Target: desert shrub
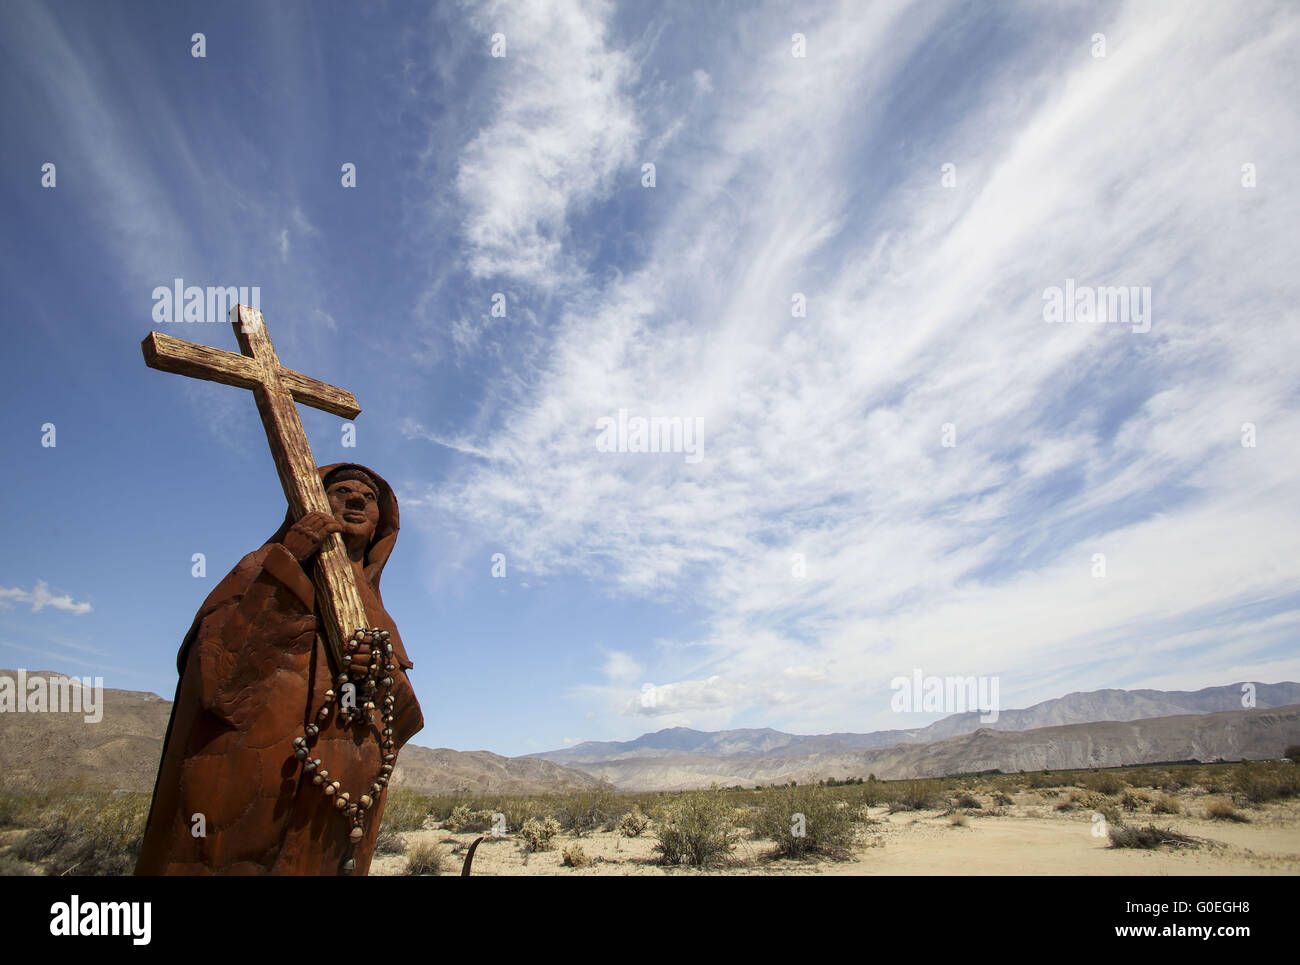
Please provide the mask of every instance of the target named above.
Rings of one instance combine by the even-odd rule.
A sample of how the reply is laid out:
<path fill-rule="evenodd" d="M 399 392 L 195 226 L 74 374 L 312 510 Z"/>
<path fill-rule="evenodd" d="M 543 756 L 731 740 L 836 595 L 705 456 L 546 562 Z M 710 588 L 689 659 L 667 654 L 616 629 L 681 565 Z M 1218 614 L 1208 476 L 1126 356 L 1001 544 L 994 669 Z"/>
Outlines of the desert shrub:
<path fill-rule="evenodd" d="M 125 793 L 96 793 L 54 800 L 34 818 L 35 826 L 22 837 L 13 850 L 13 856 L 19 860 L 40 864 L 50 875 L 107 876 L 125 875 L 132 873 L 142 843 L 150 801 L 149 794 Z"/>
<path fill-rule="evenodd" d="M 440 848 L 434 842 L 424 841 L 413 846 L 409 851 L 405 873 L 412 876 L 421 875 L 441 875 L 444 870 L 444 855 Z"/>
<path fill-rule="evenodd" d="M 0 852 L 0 877 L 39 876 L 39 869 L 33 865 L 18 859 L 8 852 Z"/>
<path fill-rule="evenodd" d="M 913 781 L 902 781 L 892 785 L 890 789 L 889 804 L 891 811 L 927 810 L 936 807 L 940 801 L 939 789 L 933 781 L 915 780 Z"/>
<path fill-rule="evenodd" d="M 1032 789 L 1060 787 L 1071 782 L 1063 776 L 1044 770 L 1040 772 L 1031 772 L 1024 775 L 1026 786 Z"/>
<path fill-rule="evenodd" d="M 506 801 L 500 808 L 500 812 L 504 814 L 507 830 L 513 832 L 519 832 L 526 821 L 532 818 L 541 819 L 551 815 L 551 810 L 545 801 L 535 798 L 517 798 Z"/>
<path fill-rule="evenodd" d="M 1131 811 L 1139 810 L 1142 805 L 1150 802 L 1151 798 L 1149 793 L 1140 789 L 1130 789 L 1124 791 L 1121 798 L 1121 805 L 1124 810 Z"/>
<path fill-rule="evenodd" d="M 1294 763 L 1300 764 L 1300 744 L 1294 744 L 1287 747 L 1283 755 L 1284 758 L 1288 759 Z"/>
<path fill-rule="evenodd" d="M 525 850 L 529 852 L 535 852 L 548 851 L 552 849 L 552 839 L 562 830 L 559 822 L 555 818 L 547 817 L 543 819 L 533 818 L 528 819 L 522 826 L 519 833 L 524 842 Z"/>
<path fill-rule="evenodd" d="M 429 810 L 429 802 L 426 797 L 409 788 L 391 788 L 388 793 L 382 817 L 382 829 L 397 832 L 421 830 Z"/>
<path fill-rule="evenodd" d="M 820 787 L 807 786 L 775 789 L 762 808 L 755 809 L 752 826 L 757 836 L 772 840 L 775 845 L 773 856 L 799 858 L 809 854 L 818 854 L 841 860 L 850 857 L 859 812 L 830 792 Z M 795 821 L 795 814 L 804 815 L 801 824 Z"/>
<path fill-rule="evenodd" d="M 996 791 L 993 795 L 993 802 L 995 806 L 1004 807 L 1013 805 L 1014 801 L 1012 797 L 1001 791 Z"/>
<path fill-rule="evenodd" d="M 1153 849 L 1166 844 L 1175 847 L 1194 847 L 1198 843 L 1195 839 L 1169 829 L 1164 829 L 1149 825 L 1143 829 L 1112 823 L 1107 827 L 1111 848 L 1126 848 Z"/>
<path fill-rule="evenodd" d="M 1055 806 L 1056 811 L 1066 812 L 1078 810 L 1102 814 L 1108 823 L 1115 824 L 1122 823 L 1121 813 L 1116 802 L 1104 794 L 1091 791 L 1083 791 L 1079 789 L 1072 789 L 1064 800 Z"/>
<path fill-rule="evenodd" d="M 664 864 L 687 864 L 701 866 L 727 858 L 730 854 L 739 835 L 734 825 L 733 810 L 723 794 L 715 787 L 708 791 L 687 792 L 664 805 L 665 819 L 656 824 L 654 832 L 658 840 L 655 848 Z"/>
<path fill-rule="evenodd" d="M 951 827 L 968 827 L 969 821 L 966 815 L 960 811 L 951 816 L 949 822 Z"/>
<path fill-rule="evenodd" d="M 961 792 L 955 799 L 954 806 L 958 808 L 973 808 L 977 809 L 982 807 L 981 802 L 973 795 L 967 792 Z"/>
<path fill-rule="evenodd" d="M 376 839 L 375 852 L 382 855 L 403 854 L 407 853 L 407 846 L 405 840 L 396 832 L 386 827 L 382 827 Z"/>
<path fill-rule="evenodd" d="M 1081 782 L 1082 786 L 1088 790 L 1098 793 L 1108 795 L 1118 794 L 1127 787 L 1126 783 L 1119 775 L 1109 771 L 1104 771 L 1085 776 Z"/>
<path fill-rule="evenodd" d="M 569 793 L 561 802 L 554 815 L 563 828 L 578 836 L 582 836 L 602 828 L 614 826 L 623 813 L 619 800 L 608 786 Z"/>
<path fill-rule="evenodd" d="M 485 809 L 481 810 L 472 810 L 466 805 L 459 805 L 453 809 L 451 813 L 444 822 L 444 827 L 454 833 L 479 832 L 490 830 L 492 826 L 493 811 Z"/>
<path fill-rule="evenodd" d="M 632 811 L 625 814 L 618 826 L 619 833 L 625 837 L 640 837 L 649 826 L 650 820 L 638 807 L 634 807 Z"/>
<path fill-rule="evenodd" d="M 585 867 L 591 863 L 591 859 L 586 855 L 581 845 L 576 842 L 562 849 L 562 866 L 576 868 L 581 868 Z"/>
<path fill-rule="evenodd" d="M 1234 771 L 1232 777 L 1232 785 L 1235 791 L 1251 804 L 1260 804 L 1275 799 L 1293 796 L 1300 794 L 1300 770 L 1289 764 L 1279 766 L 1259 765 L 1243 765 Z"/>
<path fill-rule="evenodd" d="M 1181 803 L 1177 797 L 1171 794 L 1165 793 L 1161 793 L 1152 801 L 1151 810 L 1153 814 L 1181 814 L 1183 809 Z"/>
<path fill-rule="evenodd" d="M 1206 819 L 1215 820 L 1226 820 L 1241 823 L 1250 823 L 1250 819 L 1235 809 L 1231 801 L 1217 800 L 1207 804 L 1204 815 Z"/>

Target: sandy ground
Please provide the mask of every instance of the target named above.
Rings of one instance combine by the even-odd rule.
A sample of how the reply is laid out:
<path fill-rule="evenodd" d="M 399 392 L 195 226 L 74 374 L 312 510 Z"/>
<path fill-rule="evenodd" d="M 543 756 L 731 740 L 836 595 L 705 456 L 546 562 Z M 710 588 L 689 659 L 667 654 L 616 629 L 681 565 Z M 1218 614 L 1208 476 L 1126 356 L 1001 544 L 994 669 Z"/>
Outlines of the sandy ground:
<path fill-rule="evenodd" d="M 1058 812 L 1031 794 L 1023 794 L 1001 814 L 967 812 L 967 827 L 952 826 L 950 817 L 934 811 L 889 814 L 884 808 L 874 810 L 851 860 L 769 861 L 770 841 L 743 839 L 729 866 L 701 870 L 657 865 L 652 833 L 631 840 L 612 832 L 597 832 L 582 838 L 556 836 L 554 850 L 526 855 L 517 836 L 485 840 L 475 852 L 474 875 L 742 875 L 765 874 L 892 875 L 1300 875 L 1300 800 L 1248 809 L 1252 824 L 1239 824 L 1186 815 L 1124 815 L 1128 825 L 1167 827 L 1200 840 L 1196 849 L 1131 850 L 1110 848 L 1108 838 L 1094 836 L 1090 811 Z M 423 840 L 437 842 L 445 856 L 443 875 L 459 875 L 464 849 L 478 834 L 457 834 L 432 826 L 403 835 L 409 846 Z M 370 873 L 381 875 L 403 874 L 407 858 L 382 854 L 374 859 Z M 581 869 L 562 867 L 562 848 L 578 842 L 593 864 Z M 1204 798 L 1191 806 L 1199 816 Z"/>

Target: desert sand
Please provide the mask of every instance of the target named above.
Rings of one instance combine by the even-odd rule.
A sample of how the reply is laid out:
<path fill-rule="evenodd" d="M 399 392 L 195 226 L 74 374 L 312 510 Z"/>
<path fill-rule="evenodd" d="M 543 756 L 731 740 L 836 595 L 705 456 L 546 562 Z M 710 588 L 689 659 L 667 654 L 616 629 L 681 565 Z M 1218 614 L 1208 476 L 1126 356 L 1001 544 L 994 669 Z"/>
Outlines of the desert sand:
<path fill-rule="evenodd" d="M 1128 823 L 1169 828 L 1197 839 L 1197 848 L 1114 849 L 1106 836 L 1094 836 L 1091 812 L 1058 812 L 1041 796 L 1026 791 L 1003 809 L 964 812 L 966 827 L 953 825 L 953 814 L 937 811 L 889 813 L 887 807 L 873 809 L 850 861 L 767 859 L 772 842 L 744 837 L 736 848 L 730 864 L 704 869 L 658 865 L 651 832 L 630 839 L 608 830 L 583 836 L 557 835 L 553 850 L 527 854 L 517 836 L 485 840 L 475 852 L 474 875 L 1011 875 L 1292 875 L 1300 873 L 1300 801 L 1277 802 L 1251 809 L 1249 825 L 1196 817 L 1203 797 L 1190 815 L 1134 815 Z M 425 829 L 401 835 L 409 847 L 423 841 L 437 842 L 445 857 L 443 875 L 459 875 L 465 849 L 479 834 L 453 833 L 431 823 Z M 378 855 L 371 874 L 403 875 L 408 859 L 399 855 Z M 577 842 L 592 863 L 583 869 L 562 866 L 563 848 Z"/>

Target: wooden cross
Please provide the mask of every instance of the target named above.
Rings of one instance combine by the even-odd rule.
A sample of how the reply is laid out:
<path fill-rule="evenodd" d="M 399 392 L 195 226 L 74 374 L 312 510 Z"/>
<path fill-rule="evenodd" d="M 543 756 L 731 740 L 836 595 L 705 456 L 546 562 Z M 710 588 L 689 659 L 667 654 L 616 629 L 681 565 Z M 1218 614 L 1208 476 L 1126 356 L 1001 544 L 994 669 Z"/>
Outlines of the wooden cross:
<path fill-rule="evenodd" d="M 245 388 L 253 392 L 286 499 L 296 519 L 312 511 L 333 515 L 295 404 L 299 402 L 352 420 L 361 410 L 353 394 L 281 366 L 258 309 L 240 304 L 229 313 L 242 355 L 191 343 L 154 331 L 141 342 L 146 364 L 154 369 Z M 321 546 L 314 572 L 316 594 L 337 674 L 346 672 L 342 646 L 355 630 L 369 626 L 354 574 L 341 534 L 332 532 Z"/>

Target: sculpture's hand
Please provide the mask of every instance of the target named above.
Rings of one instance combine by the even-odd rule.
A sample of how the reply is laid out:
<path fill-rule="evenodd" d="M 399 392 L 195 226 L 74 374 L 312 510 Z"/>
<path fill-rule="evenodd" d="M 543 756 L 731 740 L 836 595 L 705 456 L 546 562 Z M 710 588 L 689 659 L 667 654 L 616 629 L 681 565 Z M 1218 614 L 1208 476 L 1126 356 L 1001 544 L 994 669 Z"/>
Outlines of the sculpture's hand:
<path fill-rule="evenodd" d="M 304 562 L 317 552 L 328 535 L 342 530 L 342 526 L 334 516 L 321 512 L 309 512 L 293 525 L 284 538 L 283 545 L 299 562 Z"/>

